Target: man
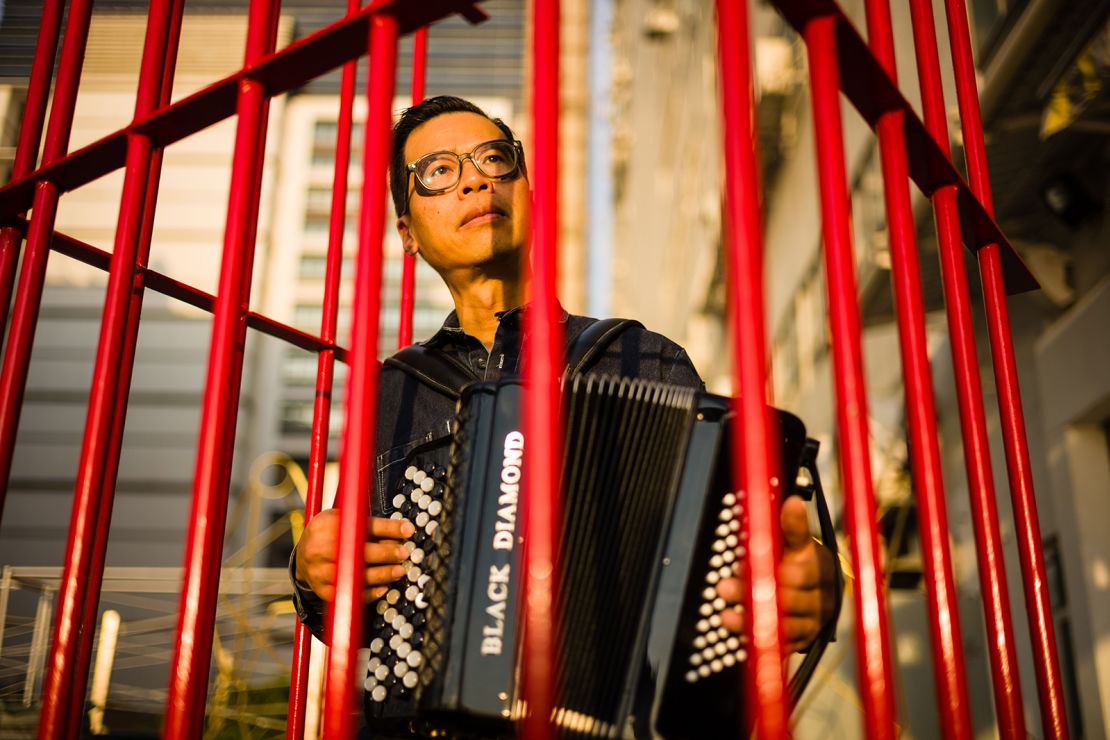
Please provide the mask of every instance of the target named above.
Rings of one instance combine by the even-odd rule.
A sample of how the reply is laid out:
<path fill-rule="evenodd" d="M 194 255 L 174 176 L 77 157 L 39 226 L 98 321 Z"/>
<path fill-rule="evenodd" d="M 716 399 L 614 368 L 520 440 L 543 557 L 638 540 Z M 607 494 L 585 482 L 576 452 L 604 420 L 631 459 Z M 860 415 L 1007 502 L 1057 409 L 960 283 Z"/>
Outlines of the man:
<path fill-rule="evenodd" d="M 453 357 L 476 379 L 493 380 L 520 372 L 523 309 L 529 297 L 529 272 L 526 256 L 529 230 L 530 194 L 522 150 L 508 127 L 463 99 L 437 96 L 407 110 L 395 126 L 390 176 L 398 230 L 406 254 L 420 255 L 443 277 L 456 308 L 425 346 Z M 419 445 L 448 435 L 456 402 L 394 367 L 384 366 L 379 381 L 376 470 L 373 512 L 387 512 L 386 495 L 393 490 L 406 455 Z M 831 553 L 811 540 L 804 503 L 794 496 L 782 505 L 784 554 L 778 570 L 786 640 L 790 650 L 803 649 L 813 641 L 833 609 Z M 605 374 L 652 379 L 697 388 L 704 386 L 683 349 L 660 335 L 635 326 L 621 334 L 586 371 Z M 319 635 L 322 627 L 323 604 L 333 598 L 339 512 L 330 509 L 309 522 L 296 549 L 293 565 L 299 616 Z M 415 532 L 412 523 L 374 516 L 370 521 L 365 556 L 365 598 L 370 602 L 385 594 L 390 584 L 405 574 L 400 565 L 408 555 L 402 543 Z M 564 314 L 566 341 L 571 342 L 594 320 Z M 743 585 L 731 578 L 718 586 L 722 596 L 733 603 L 741 601 Z M 739 607 L 723 616 L 726 626 L 739 633 L 744 625 Z"/>

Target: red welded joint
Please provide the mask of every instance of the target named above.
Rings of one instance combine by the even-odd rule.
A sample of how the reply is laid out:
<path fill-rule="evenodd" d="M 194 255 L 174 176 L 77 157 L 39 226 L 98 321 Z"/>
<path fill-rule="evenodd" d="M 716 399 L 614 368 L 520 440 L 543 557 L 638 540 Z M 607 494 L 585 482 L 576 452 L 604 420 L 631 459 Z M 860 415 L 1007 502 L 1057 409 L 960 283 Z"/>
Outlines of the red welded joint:
<path fill-rule="evenodd" d="M 809 57 L 826 273 L 841 473 L 845 492 L 845 517 L 856 574 L 853 604 L 857 629 L 857 676 L 864 708 L 867 738 L 893 740 L 896 735 L 894 688 L 882 565 L 874 519 L 875 505 L 868 439 L 868 423 L 861 343 L 861 328 L 851 238 L 851 224 L 839 96 L 839 71 L 831 61 L 837 58 L 835 18 L 821 16 L 808 23 L 804 35 Z"/>

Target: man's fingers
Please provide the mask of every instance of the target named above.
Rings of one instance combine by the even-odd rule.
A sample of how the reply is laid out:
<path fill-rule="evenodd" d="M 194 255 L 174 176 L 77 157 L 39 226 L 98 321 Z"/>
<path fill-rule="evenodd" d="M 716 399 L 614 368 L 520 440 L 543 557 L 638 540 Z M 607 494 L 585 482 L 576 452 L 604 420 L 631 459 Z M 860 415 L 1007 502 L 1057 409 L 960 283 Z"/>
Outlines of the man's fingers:
<path fill-rule="evenodd" d="M 404 576 L 405 572 L 404 568 L 399 565 L 382 565 L 370 567 L 365 569 L 365 577 L 366 585 L 371 586 L 387 586 L 398 579 Z"/>
<path fill-rule="evenodd" d="M 780 593 L 780 608 L 784 616 L 815 617 L 820 614 L 822 601 L 820 591 L 816 590 L 782 589 Z"/>
<path fill-rule="evenodd" d="M 394 541 L 386 541 L 384 542 L 369 543 L 364 546 L 364 556 L 366 564 L 386 564 L 401 563 L 407 558 L 408 554 L 404 546 Z"/>
<path fill-rule="evenodd" d="M 721 580 L 717 585 L 717 593 L 727 602 L 732 604 L 739 603 L 743 597 L 745 590 L 740 579 L 736 578 L 727 578 Z"/>
<path fill-rule="evenodd" d="M 368 535 L 375 539 L 383 539 L 406 540 L 415 533 L 415 527 L 412 523 L 402 519 L 398 520 L 380 517 L 371 517 L 368 526 Z"/>
<path fill-rule="evenodd" d="M 383 586 L 376 587 L 365 589 L 363 593 L 363 603 L 371 603 L 378 600 L 387 593 L 389 587 Z"/>
<path fill-rule="evenodd" d="M 809 525 L 805 503 L 799 496 L 788 496 L 782 505 L 780 521 L 783 537 L 783 546 L 785 550 L 801 549 L 811 541 L 809 533 Z"/>

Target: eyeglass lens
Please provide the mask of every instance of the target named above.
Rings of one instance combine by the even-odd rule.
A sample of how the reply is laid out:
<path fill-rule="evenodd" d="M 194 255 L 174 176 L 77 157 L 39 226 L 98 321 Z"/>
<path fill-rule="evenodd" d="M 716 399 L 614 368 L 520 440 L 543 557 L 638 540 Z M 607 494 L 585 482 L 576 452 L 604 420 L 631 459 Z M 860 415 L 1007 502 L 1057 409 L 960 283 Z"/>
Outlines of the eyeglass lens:
<path fill-rule="evenodd" d="M 460 156 L 452 152 L 438 152 L 429 154 L 416 162 L 415 173 L 422 185 L 430 191 L 445 190 L 455 185 L 460 179 L 463 158 L 469 157 L 478 170 L 487 177 L 500 178 L 511 176 L 516 168 L 516 150 L 510 141 L 493 141 L 479 145 L 468 155 Z"/>

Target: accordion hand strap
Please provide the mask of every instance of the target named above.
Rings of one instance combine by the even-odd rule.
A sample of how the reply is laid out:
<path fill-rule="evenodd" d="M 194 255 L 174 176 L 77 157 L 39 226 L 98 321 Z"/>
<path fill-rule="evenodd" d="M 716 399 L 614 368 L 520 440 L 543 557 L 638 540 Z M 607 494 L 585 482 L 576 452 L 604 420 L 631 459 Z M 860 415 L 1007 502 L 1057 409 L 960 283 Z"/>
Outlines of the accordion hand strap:
<path fill-rule="evenodd" d="M 593 364 L 598 358 L 625 330 L 635 327 L 644 328 L 638 321 L 628 319 L 610 318 L 596 321 L 580 333 L 566 352 L 565 375 L 571 376 L 582 372 Z"/>

